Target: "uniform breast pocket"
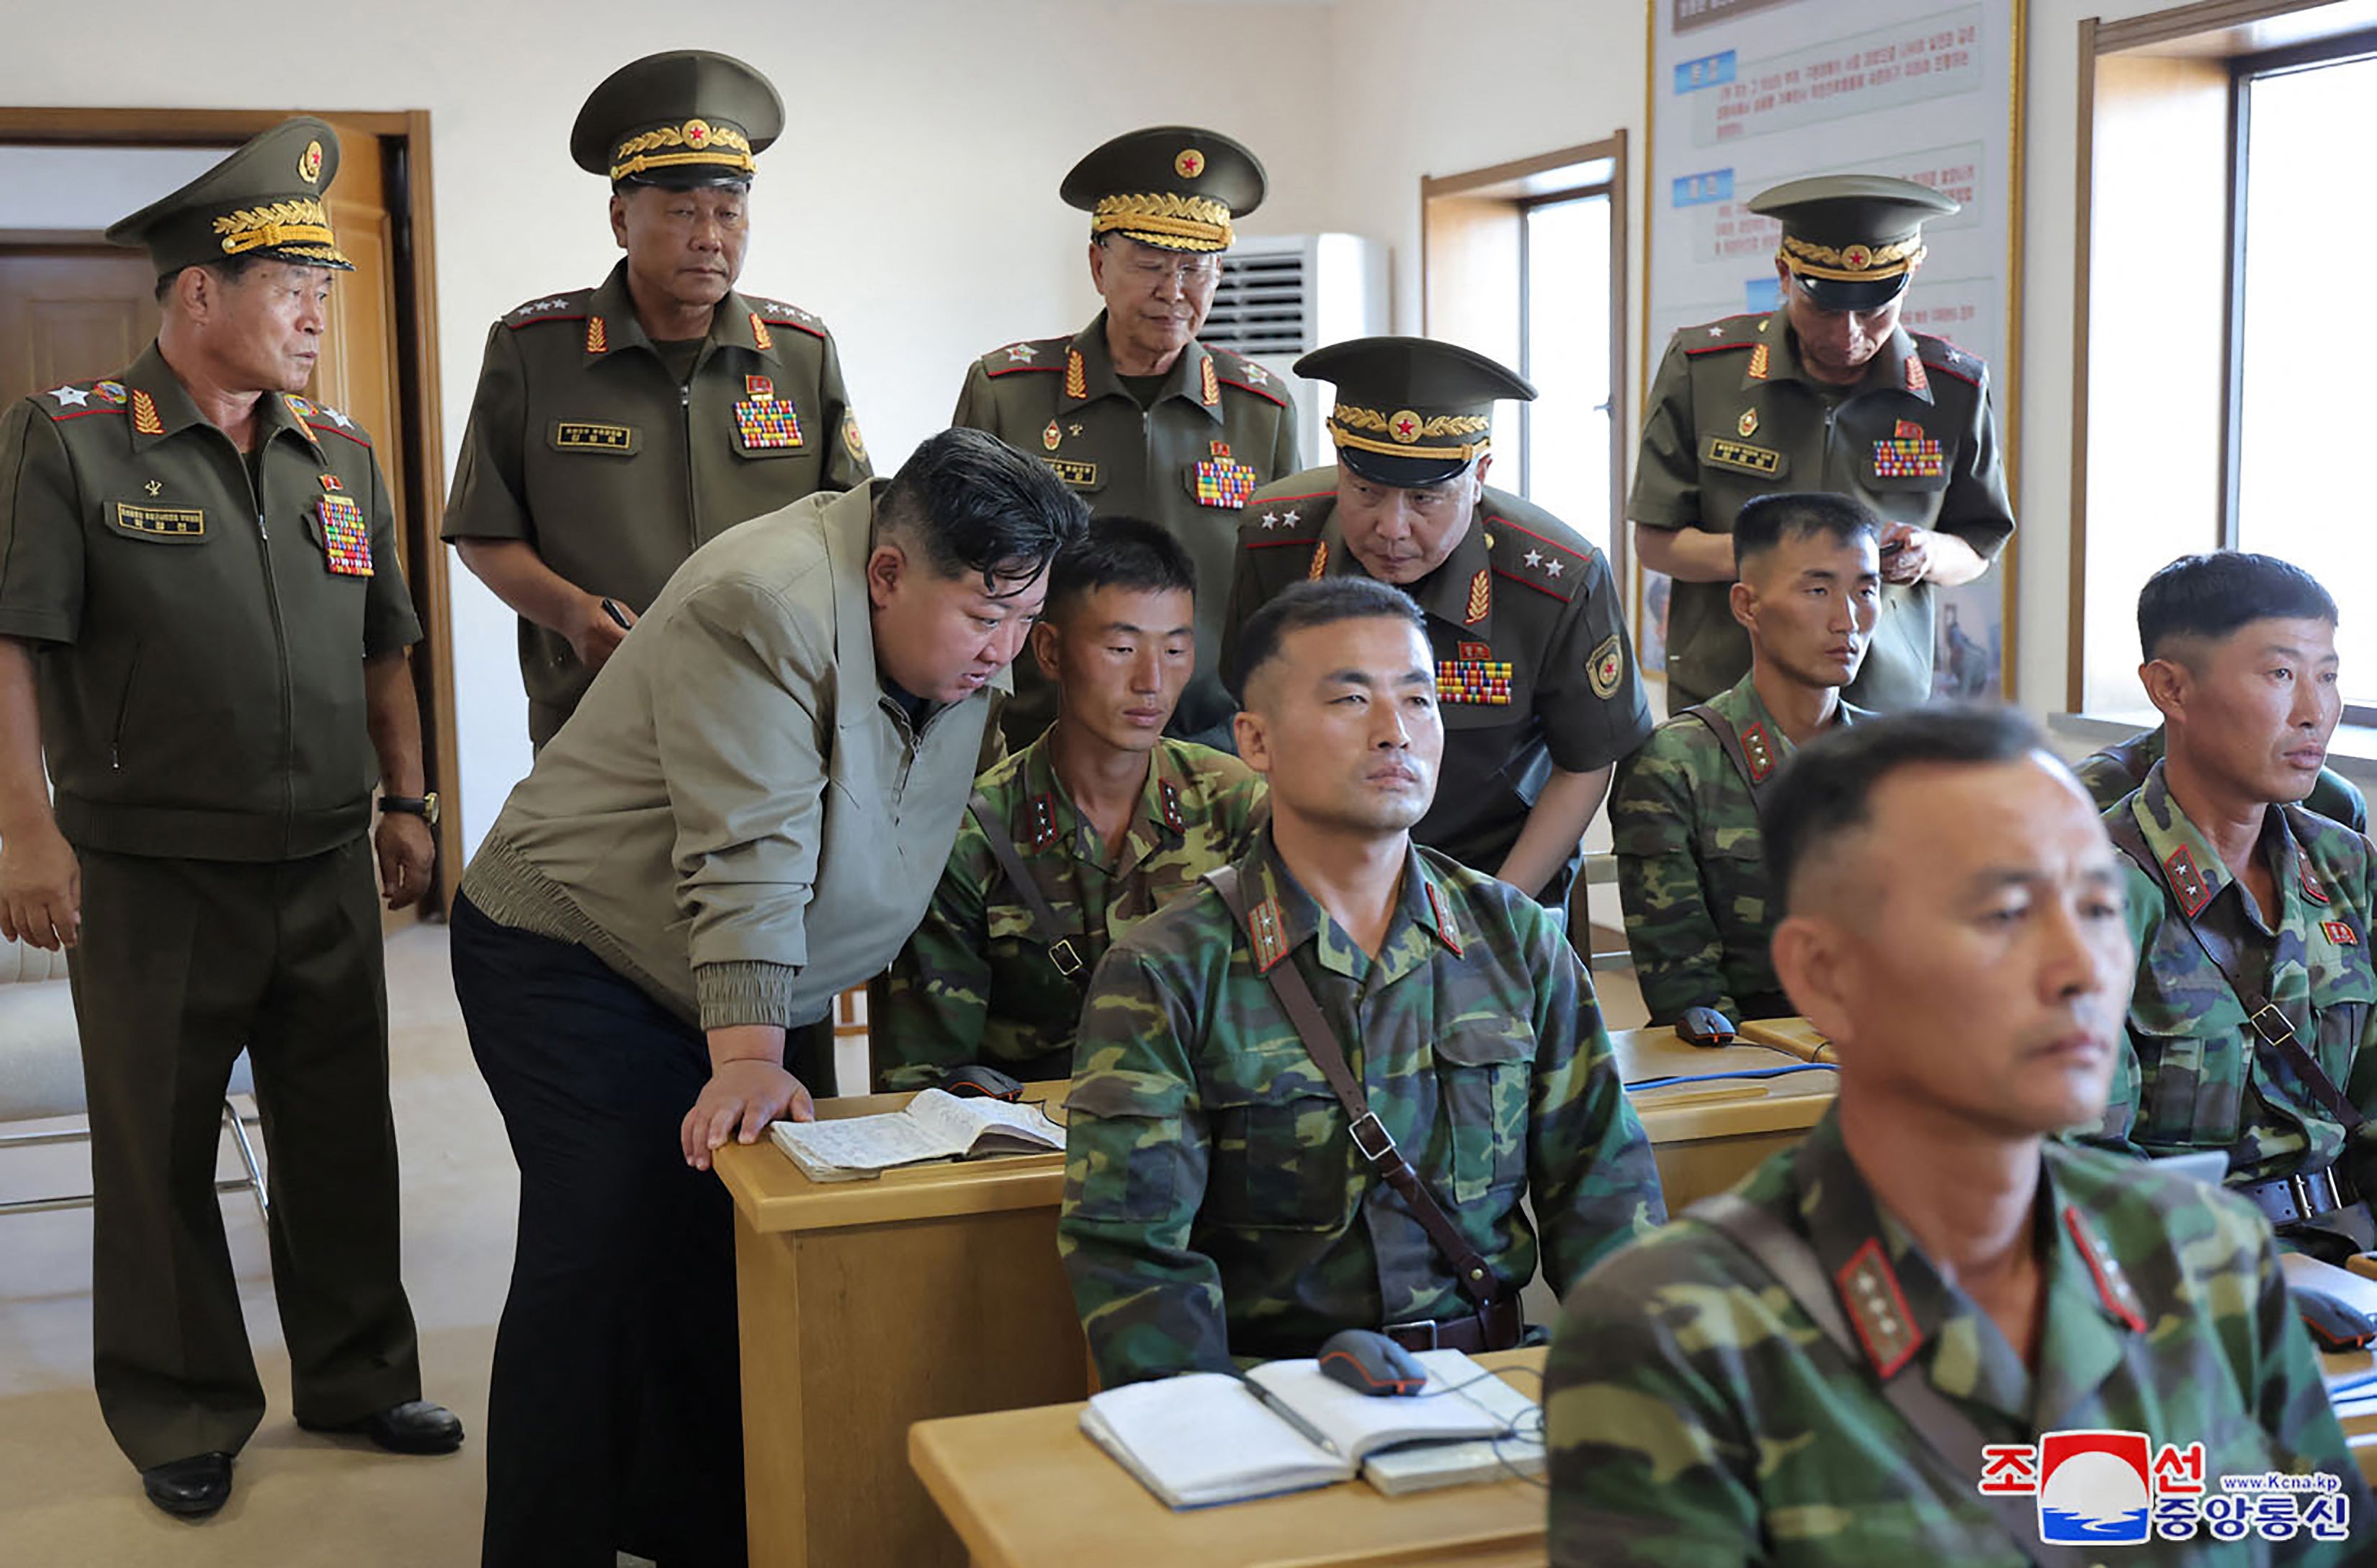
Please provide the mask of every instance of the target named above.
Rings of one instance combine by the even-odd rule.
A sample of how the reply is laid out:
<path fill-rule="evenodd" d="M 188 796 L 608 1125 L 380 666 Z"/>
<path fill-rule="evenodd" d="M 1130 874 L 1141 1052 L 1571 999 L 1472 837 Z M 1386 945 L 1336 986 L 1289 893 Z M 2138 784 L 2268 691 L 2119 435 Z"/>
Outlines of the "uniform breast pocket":
<path fill-rule="evenodd" d="M 548 444 L 554 451 L 573 456 L 621 459 L 631 458 L 642 449 L 641 430 L 632 425 L 591 420 L 562 419 L 554 421 L 549 429 Z"/>
<path fill-rule="evenodd" d="M 2132 999 L 2129 1026 L 2140 1066 L 2139 1107 L 2132 1136 L 2137 1143 L 2155 1147 L 2229 1147 L 2240 1135 L 2245 1062 L 2240 1024 L 2207 1035 L 2192 1032 L 2207 1026 L 2204 1017 L 2165 997 L 2142 993 Z"/>
<path fill-rule="evenodd" d="M 1208 1083 L 1203 1089 L 1211 1143 L 1206 1200 L 1207 1217 L 1229 1227 L 1250 1230 L 1308 1230 L 1335 1228 L 1346 1218 L 1352 1186 L 1346 1176 L 1351 1145 L 1343 1107 L 1322 1083 L 1315 1083 L 1310 1060 L 1297 1048 L 1272 1054 L 1277 1060 L 1242 1061 L 1229 1082 Z"/>
<path fill-rule="evenodd" d="M 209 535 L 209 516 L 203 509 L 118 501 L 105 503 L 102 515 L 110 531 L 118 536 L 146 544 L 174 545 L 202 545 Z"/>
<path fill-rule="evenodd" d="M 1535 1040 L 1520 1021 L 1511 1019 L 1458 1028 L 1434 1043 L 1439 1084 L 1451 1140 L 1453 1200 L 1464 1203 L 1477 1201 L 1491 1191 L 1523 1182 L 1526 1174 L 1527 1115 Z"/>

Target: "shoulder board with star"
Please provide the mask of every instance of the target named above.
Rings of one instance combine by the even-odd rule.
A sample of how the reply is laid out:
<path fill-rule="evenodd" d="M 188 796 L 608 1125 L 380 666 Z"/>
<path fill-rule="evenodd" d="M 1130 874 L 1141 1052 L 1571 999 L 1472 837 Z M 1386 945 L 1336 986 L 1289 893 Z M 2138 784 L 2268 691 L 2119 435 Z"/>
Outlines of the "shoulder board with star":
<path fill-rule="evenodd" d="M 291 413 L 317 433 L 339 436 L 366 448 L 372 444 L 369 435 L 360 424 L 338 409 L 316 402 L 299 394 L 281 394 Z"/>
<path fill-rule="evenodd" d="M 130 397 L 122 381 L 110 378 L 89 381 L 63 383 L 58 387 L 32 394 L 32 401 L 54 423 L 63 423 L 92 414 L 126 413 Z"/>
<path fill-rule="evenodd" d="M 1977 387 L 1983 384 L 1987 372 L 1986 364 L 1980 357 L 1962 349 L 1946 339 L 1920 333 L 1912 333 L 1919 359 L 1929 370 L 1945 374 Z"/>
<path fill-rule="evenodd" d="M 1069 337 L 1021 341 L 1004 345 L 981 356 L 979 363 L 987 376 L 994 378 L 1011 374 L 1034 371 L 1061 372 L 1065 367 L 1071 341 Z"/>
<path fill-rule="evenodd" d="M 1680 329 L 1676 339 L 1687 355 L 1692 357 L 1750 347 L 1769 340 L 1764 329 L 1769 318 L 1763 315 L 1743 315 Z"/>
<path fill-rule="evenodd" d="M 1308 546 L 1320 535 L 1337 497 L 1334 486 L 1313 484 L 1311 474 L 1293 476 L 1253 493 L 1237 525 L 1241 548 L 1260 549 L 1290 545 Z M 1313 471 L 1326 477 L 1328 471 Z"/>
<path fill-rule="evenodd" d="M 830 338 L 830 333 L 820 317 L 806 310 L 788 303 L 759 296 L 745 295 L 750 309 L 759 319 L 772 326 L 790 326 L 821 339 Z"/>
<path fill-rule="evenodd" d="M 1288 398 L 1277 377 L 1260 364 L 1231 350 L 1208 345 L 1207 352 L 1213 364 L 1217 378 L 1222 384 L 1252 393 L 1280 406 L 1287 405 Z"/>
<path fill-rule="evenodd" d="M 501 318 L 503 325 L 515 329 L 543 323 L 583 320 L 587 315 L 592 289 L 579 289 L 529 301 L 508 311 Z"/>
<path fill-rule="evenodd" d="M 1490 538 L 1489 557 L 1495 575 L 1523 583 L 1565 602 L 1573 600 L 1587 583 L 1600 554 L 1594 545 L 1555 518 L 1518 497 L 1488 488 L 1482 522 Z"/>

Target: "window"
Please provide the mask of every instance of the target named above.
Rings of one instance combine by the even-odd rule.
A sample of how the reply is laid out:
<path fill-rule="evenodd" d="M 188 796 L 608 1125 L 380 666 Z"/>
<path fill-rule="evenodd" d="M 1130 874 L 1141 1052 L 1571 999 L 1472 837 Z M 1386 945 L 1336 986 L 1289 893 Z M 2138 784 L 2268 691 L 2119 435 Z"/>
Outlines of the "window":
<path fill-rule="evenodd" d="M 2377 211 L 2339 187 L 2338 170 L 2356 166 L 2366 144 L 2371 102 L 2377 102 L 2377 37 L 2362 35 L 2303 57 L 2251 57 L 2238 63 L 2239 300 L 2235 325 L 2227 543 L 2285 558 L 2313 569 L 2337 599 L 2377 580 L 2377 532 L 2370 529 L 2366 491 L 2337 468 L 2335 431 L 2355 424 L 2357 356 L 2316 323 L 2317 302 L 2346 302 L 2364 293 L 2371 257 L 2377 255 Z M 2377 623 L 2366 615 L 2346 614 L 2336 629 L 2342 685 L 2357 723 L 2377 722 Z"/>
<path fill-rule="evenodd" d="M 1497 408 L 1490 482 L 1546 509 L 1605 551 L 1623 581 L 1625 536 L 1619 528 L 1622 419 L 1617 395 L 1622 351 L 1624 140 L 1624 137 L 1464 174 L 1423 179 L 1423 333 L 1488 355 L 1523 375 L 1539 392 L 1535 401 Z"/>
<path fill-rule="evenodd" d="M 1610 319 L 1611 206 L 1608 189 L 1533 200 L 1522 206 L 1522 354 L 1518 368 L 1538 390 L 1536 401 L 1520 406 L 1516 476 L 1519 493 L 1582 531 L 1606 552 L 1611 547 L 1612 363 Z"/>

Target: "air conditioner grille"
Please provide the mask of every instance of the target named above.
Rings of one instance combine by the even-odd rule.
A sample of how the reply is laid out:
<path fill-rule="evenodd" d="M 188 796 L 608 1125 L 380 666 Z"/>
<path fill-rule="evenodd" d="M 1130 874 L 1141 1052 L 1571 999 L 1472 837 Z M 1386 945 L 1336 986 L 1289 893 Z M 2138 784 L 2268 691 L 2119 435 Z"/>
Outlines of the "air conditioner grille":
<path fill-rule="evenodd" d="M 1250 356 L 1296 355 L 1312 349 L 1310 323 L 1308 255 L 1301 251 L 1284 254 L 1225 255 L 1213 302 L 1200 334 L 1200 341 Z"/>

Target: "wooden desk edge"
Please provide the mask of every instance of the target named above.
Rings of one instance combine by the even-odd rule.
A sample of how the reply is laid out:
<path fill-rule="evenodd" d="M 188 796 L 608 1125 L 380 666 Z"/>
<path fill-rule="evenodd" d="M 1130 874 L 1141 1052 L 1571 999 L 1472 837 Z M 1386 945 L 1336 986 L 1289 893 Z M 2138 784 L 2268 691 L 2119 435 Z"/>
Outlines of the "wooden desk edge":
<path fill-rule="evenodd" d="M 753 1230 L 763 1234 L 818 1230 L 1057 1205 L 1064 1181 L 1063 1155 L 1051 1154 L 939 1164 L 888 1172 L 879 1178 L 839 1183 L 810 1182 L 771 1143 L 720 1149 L 713 1168 L 731 1192 L 739 1215 Z"/>

